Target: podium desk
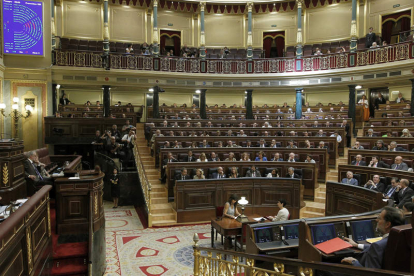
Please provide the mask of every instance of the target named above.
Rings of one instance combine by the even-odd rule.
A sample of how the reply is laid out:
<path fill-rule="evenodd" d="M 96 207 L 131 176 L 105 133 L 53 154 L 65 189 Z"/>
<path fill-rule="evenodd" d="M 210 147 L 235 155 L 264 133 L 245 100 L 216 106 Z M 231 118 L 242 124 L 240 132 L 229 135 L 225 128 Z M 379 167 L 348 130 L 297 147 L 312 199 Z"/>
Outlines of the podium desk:
<path fill-rule="evenodd" d="M 80 178 L 67 177 L 63 177 L 55 179 L 56 195 L 56 209 L 57 231 L 58 235 L 79 234 L 88 234 L 91 226 L 93 232 L 95 232 L 105 225 L 103 202 L 103 179 L 105 174 L 101 172 L 87 171 L 80 171 Z"/>

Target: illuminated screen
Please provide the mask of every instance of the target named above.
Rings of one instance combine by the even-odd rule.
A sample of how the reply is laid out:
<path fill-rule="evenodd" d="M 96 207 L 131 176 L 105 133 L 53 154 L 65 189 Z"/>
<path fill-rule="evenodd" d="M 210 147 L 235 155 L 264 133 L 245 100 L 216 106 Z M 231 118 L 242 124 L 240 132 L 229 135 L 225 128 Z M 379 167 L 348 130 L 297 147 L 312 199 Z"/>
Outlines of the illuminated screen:
<path fill-rule="evenodd" d="M 260 243 L 271 242 L 272 240 L 272 229 L 270 228 L 257 228 L 256 227 L 255 232 L 256 243 Z"/>
<path fill-rule="evenodd" d="M 3 45 L 5 54 L 29 55 L 38 56 L 43 56 L 44 52 L 43 37 L 43 2 L 11 0 L 3 0 L 3 28 L 4 40 Z"/>
<path fill-rule="evenodd" d="M 334 225 L 335 224 L 323 224 L 321 225 L 315 225 L 311 226 L 311 231 L 314 245 L 324 242 L 331 239 L 335 238 L 336 236 Z"/>
<path fill-rule="evenodd" d="M 353 239 L 355 241 L 362 241 L 370 238 L 374 238 L 374 229 L 371 220 L 364 220 L 362 221 L 354 221 L 349 223 L 351 223 Z"/>
<path fill-rule="evenodd" d="M 294 224 L 292 225 L 288 225 L 284 226 L 285 235 L 285 239 L 287 240 L 294 239 L 298 239 L 299 237 L 299 229 L 298 224 Z"/>

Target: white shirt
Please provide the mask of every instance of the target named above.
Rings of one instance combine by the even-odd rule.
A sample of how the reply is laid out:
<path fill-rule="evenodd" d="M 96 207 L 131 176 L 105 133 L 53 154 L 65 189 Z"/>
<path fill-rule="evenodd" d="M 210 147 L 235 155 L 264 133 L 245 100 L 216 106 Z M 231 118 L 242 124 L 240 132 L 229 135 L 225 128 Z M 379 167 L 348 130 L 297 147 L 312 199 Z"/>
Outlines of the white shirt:
<path fill-rule="evenodd" d="M 197 159 L 196 162 L 203 162 L 199 159 Z M 208 162 L 207 158 L 206 160 L 205 158 L 204 162 Z"/>
<path fill-rule="evenodd" d="M 337 138 L 337 142 L 340 143 L 342 141 L 342 137 L 338 134 L 336 137 Z M 335 133 L 334 135 L 333 133 L 330 137 L 335 137 Z"/>
<path fill-rule="evenodd" d="M 128 134 L 125 134 L 121 140 L 127 140 L 128 142 L 132 142 L 131 141 L 134 136 L 135 135 L 128 136 Z"/>
<path fill-rule="evenodd" d="M 362 99 L 358 101 L 358 104 L 362 104 L 366 107 L 364 108 L 368 108 L 368 101 L 363 99 Z"/>
<path fill-rule="evenodd" d="M 288 209 L 284 208 L 282 208 L 278 213 L 276 217 L 272 219 L 274 220 L 272 221 L 281 221 L 288 220 L 289 213 Z"/>

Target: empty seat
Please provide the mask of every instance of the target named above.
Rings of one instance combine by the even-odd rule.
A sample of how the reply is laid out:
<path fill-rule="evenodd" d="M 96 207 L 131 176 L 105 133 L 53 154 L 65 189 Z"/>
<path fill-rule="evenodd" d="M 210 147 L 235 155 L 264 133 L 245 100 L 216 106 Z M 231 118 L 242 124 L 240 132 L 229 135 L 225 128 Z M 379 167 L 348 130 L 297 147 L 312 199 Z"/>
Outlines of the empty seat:
<path fill-rule="evenodd" d="M 67 49 L 70 50 L 74 51 L 78 50 L 78 45 L 70 44 L 69 44 Z"/>
<path fill-rule="evenodd" d="M 70 40 L 69 44 L 72 45 L 79 45 L 79 40 L 77 39 L 70 39 Z"/>

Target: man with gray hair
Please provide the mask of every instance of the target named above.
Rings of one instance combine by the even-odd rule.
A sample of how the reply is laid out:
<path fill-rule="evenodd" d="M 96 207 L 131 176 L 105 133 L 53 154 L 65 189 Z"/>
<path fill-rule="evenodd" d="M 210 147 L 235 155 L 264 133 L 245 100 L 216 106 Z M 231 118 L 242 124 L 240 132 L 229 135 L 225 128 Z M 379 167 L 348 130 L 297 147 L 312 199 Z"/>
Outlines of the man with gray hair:
<path fill-rule="evenodd" d="M 376 137 L 378 136 L 373 133 L 373 129 L 368 129 L 367 137 Z"/>
<path fill-rule="evenodd" d="M 42 176 L 41 171 L 42 171 L 41 164 L 38 159 L 38 157 L 35 151 L 31 151 L 27 153 L 27 158 L 24 162 L 25 178 L 28 184 L 27 191 L 28 191 L 28 195 L 32 195 L 43 186 L 46 185 L 52 185 L 53 183 L 53 179 L 49 177 L 45 176 Z"/>
<path fill-rule="evenodd" d="M 299 179 L 301 177 L 298 174 L 294 173 L 294 169 L 293 167 L 289 167 L 288 169 L 288 173 L 286 174 L 286 178 L 295 178 Z"/>
<path fill-rule="evenodd" d="M 407 150 L 399 146 L 397 146 L 397 142 L 396 141 L 392 141 L 388 146 L 388 151 L 407 151 Z"/>

